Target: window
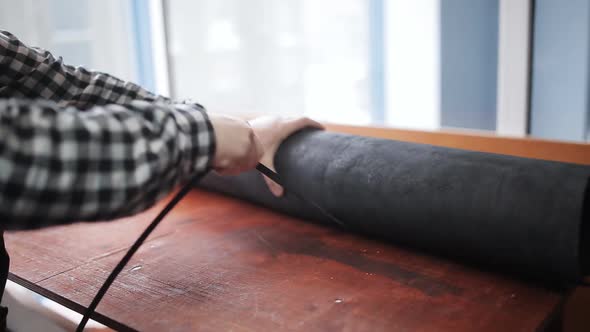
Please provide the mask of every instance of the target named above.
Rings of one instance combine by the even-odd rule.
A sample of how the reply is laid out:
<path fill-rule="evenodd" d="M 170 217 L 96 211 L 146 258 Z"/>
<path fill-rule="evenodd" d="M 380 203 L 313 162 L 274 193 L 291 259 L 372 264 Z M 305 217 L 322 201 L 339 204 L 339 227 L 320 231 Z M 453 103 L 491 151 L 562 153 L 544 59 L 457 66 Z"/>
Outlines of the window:
<path fill-rule="evenodd" d="M 583 52 L 588 41 L 588 11 L 583 0 L 562 7 L 558 0 L 540 0 L 532 13 L 532 0 L 160 0 L 0 0 L 0 27 L 12 31 L 27 43 L 49 49 L 70 64 L 82 65 L 134 81 L 153 91 L 180 99 L 193 98 L 214 111 L 253 114 L 303 114 L 322 121 L 360 125 L 376 125 L 417 129 L 462 128 L 493 131 L 503 134 L 522 136 L 530 134 L 540 137 L 587 141 L 590 130 L 590 115 L 587 95 L 588 61 Z M 567 25 L 554 24 L 564 17 L 573 17 Z M 572 38 L 563 40 L 563 32 Z M 563 67 L 563 63 L 576 65 Z"/>
<path fill-rule="evenodd" d="M 495 126 L 498 1 L 382 0 L 250 0 L 168 0 L 169 53 L 172 66 L 172 79 L 177 97 L 194 97 L 215 110 L 252 113 L 304 114 L 320 120 L 360 125 L 372 124 L 423 129 L 435 129 L 446 126 L 493 130 Z"/>
<path fill-rule="evenodd" d="M 238 0 L 178 0 L 169 2 L 170 52 L 173 82 L 178 97 L 193 97 L 216 110 L 251 113 L 305 114 L 323 120 L 337 120 L 341 122 L 370 124 L 368 37 L 368 13 L 366 1 L 346 0 L 315 1 L 261 0 L 244 1 Z"/>
<path fill-rule="evenodd" d="M 67 64 L 79 65 L 98 70 L 111 73 L 125 80 L 137 81 L 139 68 L 135 66 L 136 62 L 135 45 L 133 41 L 133 29 L 130 0 L 24 0 L 20 1 L 0 0 L 0 15 L 1 29 L 10 31 L 16 35 L 24 42 L 32 46 L 38 46 L 49 50 L 56 56 L 62 56 Z"/>

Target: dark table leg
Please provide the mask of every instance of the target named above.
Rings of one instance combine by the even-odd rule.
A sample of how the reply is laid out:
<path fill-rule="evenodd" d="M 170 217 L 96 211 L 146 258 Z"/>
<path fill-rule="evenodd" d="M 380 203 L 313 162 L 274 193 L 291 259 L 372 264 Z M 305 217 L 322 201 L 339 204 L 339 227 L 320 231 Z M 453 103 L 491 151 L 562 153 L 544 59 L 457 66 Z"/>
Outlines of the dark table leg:
<path fill-rule="evenodd" d="M 8 276 L 9 268 L 9 256 L 6 250 L 4 240 L 4 231 L 0 231 L 0 299 L 1 301 L 4 292 Z M 8 310 L 6 307 L 0 306 L 0 331 L 6 331 L 7 316 Z"/>

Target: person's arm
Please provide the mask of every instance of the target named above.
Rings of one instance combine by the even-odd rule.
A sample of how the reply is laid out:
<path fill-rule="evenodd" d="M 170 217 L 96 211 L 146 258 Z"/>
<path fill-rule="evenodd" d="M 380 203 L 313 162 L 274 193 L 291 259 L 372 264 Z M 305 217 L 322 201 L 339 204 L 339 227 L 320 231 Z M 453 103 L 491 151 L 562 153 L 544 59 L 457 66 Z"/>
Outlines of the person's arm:
<path fill-rule="evenodd" d="M 214 166 L 216 136 L 206 113 L 197 107 L 189 105 L 167 105 L 140 101 L 130 102 L 127 106 L 111 105 L 93 107 L 82 113 L 74 107 L 62 108 L 54 102 L 5 99 L 0 101 L 0 223 L 4 229 L 29 229 L 78 221 L 106 220 L 133 214 L 147 208 L 167 194 L 178 184 L 194 175 L 202 174 Z"/>
<path fill-rule="evenodd" d="M 0 98 L 12 97 L 34 99 L 38 98 L 53 100 L 61 106 L 74 106 L 82 110 L 98 105 L 115 104 L 123 105 L 135 100 L 142 100 L 152 102 L 172 103 L 170 99 L 154 94 L 133 83 L 124 81 L 105 73 L 88 70 L 82 67 L 76 67 L 64 64 L 61 57 L 56 58 L 48 51 L 34 47 L 30 47 L 8 32 L 0 30 Z"/>

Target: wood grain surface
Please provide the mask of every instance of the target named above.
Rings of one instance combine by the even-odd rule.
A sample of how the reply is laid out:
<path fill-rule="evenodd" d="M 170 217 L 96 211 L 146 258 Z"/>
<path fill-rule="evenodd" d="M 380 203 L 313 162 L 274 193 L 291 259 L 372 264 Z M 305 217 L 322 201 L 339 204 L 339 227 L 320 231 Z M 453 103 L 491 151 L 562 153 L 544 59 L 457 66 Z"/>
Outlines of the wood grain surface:
<path fill-rule="evenodd" d="M 572 142 L 541 139 L 529 137 L 515 137 L 499 136 L 489 131 L 481 131 L 461 129 L 448 129 L 433 131 L 424 131 L 394 128 L 357 126 L 332 124 L 326 124 L 327 130 L 358 135 L 441 146 L 462 149 L 540 159 L 590 165 L 590 144 L 582 142 Z"/>
<path fill-rule="evenodd" d="M 533 331 L 541 327 L 560 309 L 565 297 L 562 293 L 489 272 L 485 272 L 453 262 L 292 218 L 220 195 L 195 190 L 189 194 L 155 231 L 115 282 L 99 306 L 97 320 L 117 329 L 134 329 L 144 331 L 264 331 L 287 330 L 312 331 Z M 162 203 L 143 214 L 115 222 L 71 225 L 37 231 L 6 233 L 6 245 L 11 257 L 11 279 L 23 283 L 68 306 L 78 310 L 89 303 L 108 274 L 131 244 L 161 207 Z"/>

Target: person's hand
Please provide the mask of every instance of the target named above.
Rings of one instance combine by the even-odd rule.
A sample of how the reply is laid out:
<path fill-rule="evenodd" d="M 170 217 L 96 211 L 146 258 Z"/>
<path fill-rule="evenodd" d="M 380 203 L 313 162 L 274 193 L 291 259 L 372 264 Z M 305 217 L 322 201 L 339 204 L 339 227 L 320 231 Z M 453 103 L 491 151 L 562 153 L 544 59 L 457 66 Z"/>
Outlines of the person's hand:
<path fill-rule="evenodd" d="M 282 141 L 295 132 L 306 127 L 313 127 L 323 129 L 322 124 L 305 117 L 293 117 L 291 118 L 275 116 L 264 116 L 249 121 L 254 132 L 261 142 L 264 150 L 264 154 L 260 162 L 275 172 L 274 161 L 274 157 L 276 152 Z M 271 192 L 278 197 L 282 196 L 284 192 L 283 188 L 270 179 L 265 176 L 263 176 Z"/>
<path fill-rule="evenodd" d="M 246 121 L 232 117 L 213 113 L 209 113 L 209 117 L 214 130 L 216 142 L 216 150 L 213 162 L 213 168 L 219 173 L 223 175 L 234 175 L 249 170 L 254 169 L 263 155 L 264 149 L 252 128 Z"/>

